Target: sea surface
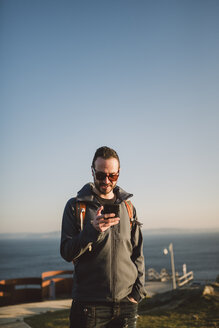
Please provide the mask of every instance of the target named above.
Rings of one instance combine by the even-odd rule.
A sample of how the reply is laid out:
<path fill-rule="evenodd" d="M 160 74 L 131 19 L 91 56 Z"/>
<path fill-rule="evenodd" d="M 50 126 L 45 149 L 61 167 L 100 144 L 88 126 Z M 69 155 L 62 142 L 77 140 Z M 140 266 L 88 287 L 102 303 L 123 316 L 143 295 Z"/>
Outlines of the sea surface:
<path fill-rule="evenodd" d="M 187 271 L 194 271 L 194 281 L 203 283 L 209 281 L 214 281 L 219 274 L 219 233 L 176 233 L 168 234 L 144 233 L 144 253 L 146 261 L 146 269 L 153 268 L 158 272 L 165 267 L 170 274 L 171 270 L 170 254 L 164 255 L 162 250 L 168 247 L 171 242 L 173 243 L 174 259 L 176 270 L 181 276 L 182 272 L 182 266 L 185 262 L 187 266 Z M 73 270 L 73 263 L 67 263 L 61 258 L 59 250 L 59 238 L 27 238 L 18 238 L 0 239 L 0 280 L 5 279 L 28 277 L 40 277 L 42 272 L 53 270 Z"/>

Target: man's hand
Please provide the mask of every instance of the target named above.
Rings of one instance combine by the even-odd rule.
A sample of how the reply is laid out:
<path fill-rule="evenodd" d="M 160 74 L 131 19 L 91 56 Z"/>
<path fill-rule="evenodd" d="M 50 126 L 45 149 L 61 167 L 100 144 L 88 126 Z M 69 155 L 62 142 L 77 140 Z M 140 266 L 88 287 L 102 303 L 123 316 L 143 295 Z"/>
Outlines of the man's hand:
<path fill-rule="evenodd" d="M 99 208 L 98 208 L 95 219 L 94 218 L 91 222 L 94 228 L 98 231 L 103 232 L 110 228 L 110 227 L 115 225 L 119 223 L 120 219 L 119 217 L 115 217 L 115 214 L 113 213 L 105 214 L 101 214 L 101 210 L 102 211 L 104 207 L 102 206 Z"/>
<path fill-rule="evenodd" d="M 133 303 L 139 303 L 132 297 L 130 297 L 128 296 L 129 301 Z"/>

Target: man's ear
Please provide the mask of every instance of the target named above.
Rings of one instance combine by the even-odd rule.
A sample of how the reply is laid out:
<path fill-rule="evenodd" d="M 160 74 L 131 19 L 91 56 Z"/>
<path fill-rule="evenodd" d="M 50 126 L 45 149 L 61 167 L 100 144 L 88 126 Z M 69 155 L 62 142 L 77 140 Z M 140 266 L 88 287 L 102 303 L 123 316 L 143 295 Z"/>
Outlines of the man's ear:
<path fill-rule="evenodd" d="M 92 176 L 94 177 L 94 170 L 92 166 L 91 167 Z"/>

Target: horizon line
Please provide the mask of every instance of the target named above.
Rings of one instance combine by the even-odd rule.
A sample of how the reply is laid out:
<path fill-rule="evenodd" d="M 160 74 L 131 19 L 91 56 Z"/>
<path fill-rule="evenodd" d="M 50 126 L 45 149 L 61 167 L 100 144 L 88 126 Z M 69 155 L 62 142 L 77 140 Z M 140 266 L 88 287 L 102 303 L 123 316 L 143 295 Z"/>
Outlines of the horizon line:
<path fill-rule="evenodd" d="M 201 227 L 197 229 L 198 228 L 189 227 L 181 228 L 183 227 L 178 228 L 174 227 L 170 228 L 165 227 L 155 228 L 144 228 L 144 226 L 141 230 L 143 231 L 141 232 L 159 231 L 163 232 L 174 231 L 185 231 L 190 232 L 188 231 L 196 232 L 194 231 L 201 232 L 205 232 L 203 231 L 210 232 L 219 232 L 219 227 L 210 227 L 212 228 L 206 227 Z M 52 230 L 54 231 L 35 232 L 31 231 L 23 232 L 0 232 L 0 236 L 5 235 L 21 235 L 32 234 L 38 235 L 53 234 L 57 234 L 61 233 L 61 230 Z"/>

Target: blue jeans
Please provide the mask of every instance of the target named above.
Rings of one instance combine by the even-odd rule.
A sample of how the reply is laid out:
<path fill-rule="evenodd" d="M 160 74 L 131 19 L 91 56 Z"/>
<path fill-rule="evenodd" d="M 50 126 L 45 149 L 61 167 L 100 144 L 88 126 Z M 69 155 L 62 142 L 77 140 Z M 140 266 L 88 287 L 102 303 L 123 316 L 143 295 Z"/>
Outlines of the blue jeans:
<path fill-rule="evenodd" d="M 118 303 L 88 304 L 73 300 L 70 315 L 70 328 L 136 328 L 137 316 L 137 304 L 131 302 L 127 299 Z"/>

